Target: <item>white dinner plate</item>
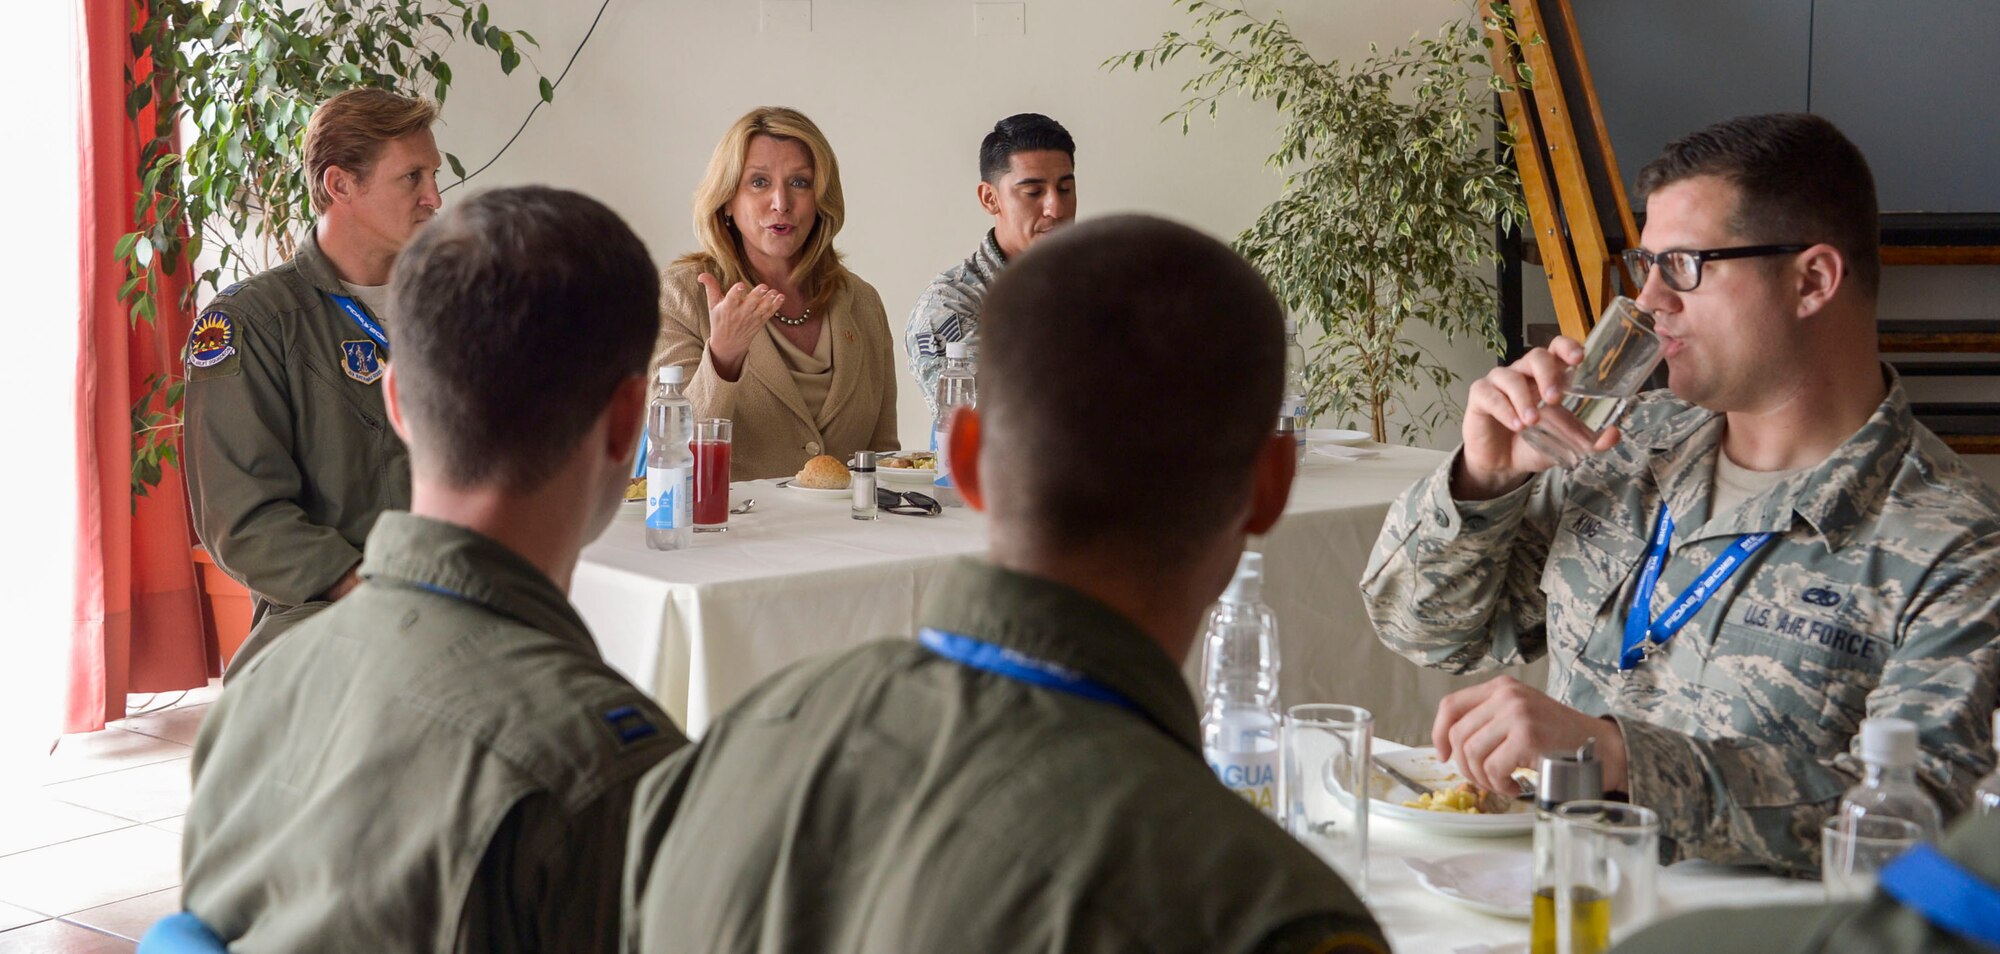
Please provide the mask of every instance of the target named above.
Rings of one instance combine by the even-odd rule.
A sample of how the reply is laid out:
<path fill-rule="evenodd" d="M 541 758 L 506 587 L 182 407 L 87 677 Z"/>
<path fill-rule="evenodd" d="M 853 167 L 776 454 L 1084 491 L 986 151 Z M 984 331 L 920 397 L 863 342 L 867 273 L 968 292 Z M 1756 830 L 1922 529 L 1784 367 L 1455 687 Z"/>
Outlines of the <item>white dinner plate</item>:
<path fill-rule="evenodd" d="M 1409 858 L 1402 859 L 1416 876 L 1420 885 L 1433 893 L 1478 911 L 1502 917 L 1523 920 L 1531 919 L 1533 894 L 1533 854 L 1527 850 L 1474 852 L 1432 861 Z"/>
<path fill-rule="evenodd" d="M 1533 803 L 1518 799 L 1512 802 L 1508 813 L 1476 815 L 1432 811 L 1404 806 L 1403 801 L 1414 801 L 1418 795 L 1378 771 L 1371 776 L 1372 788 L 1371 817 L 1389 819 L 1444 834 L 1477 837 L 1501 837 L 1532 833 L 1534 817 Z M 1416 781 L 1439 791 L 1446 791 L 1466 781 L 1453 765 L 1439 762 L 1432 746 L 1378 752 L 1376 756 L 1380 761 Z"/>
<path fill-rule="evenodd" d="M 1309 429 L 1304 432 L 1307 442 L 1351 446 L 1370 443 L 1373 435 L 1364 431 L 1340 429 Z"/>
<path fill-rule="evenodd" d="M 827 489 L 823 488 L 810 488 L 797 485 L 791 477 L 779 481 L 778 486 L 790 491 L 806 495 L 828 497 L 852 498 L 852 488 Z"/>

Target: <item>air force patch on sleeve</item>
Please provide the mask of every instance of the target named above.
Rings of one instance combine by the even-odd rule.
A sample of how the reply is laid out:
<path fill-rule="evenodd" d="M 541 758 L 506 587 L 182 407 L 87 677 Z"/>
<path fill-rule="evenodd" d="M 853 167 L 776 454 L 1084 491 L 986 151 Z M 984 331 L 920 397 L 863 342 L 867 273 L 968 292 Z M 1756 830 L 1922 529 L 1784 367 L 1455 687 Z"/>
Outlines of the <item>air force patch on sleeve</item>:
<path fill-rule="evenodd" d="M 347 376 L 366 385 L 381 379 L 384 371 L 384 365 L 377 344 L 371 340 L 348 340 L 342 342 L 343 368 Z"/>
<path fill-rule="evenodd" d="M 223 311 L 210 311 L 201 315 L 193 324 L 183 357 L 191 377 L 206 377 L 234 372 L 239 354 L 237 347 L 237 334 L 230 317 Z"/>

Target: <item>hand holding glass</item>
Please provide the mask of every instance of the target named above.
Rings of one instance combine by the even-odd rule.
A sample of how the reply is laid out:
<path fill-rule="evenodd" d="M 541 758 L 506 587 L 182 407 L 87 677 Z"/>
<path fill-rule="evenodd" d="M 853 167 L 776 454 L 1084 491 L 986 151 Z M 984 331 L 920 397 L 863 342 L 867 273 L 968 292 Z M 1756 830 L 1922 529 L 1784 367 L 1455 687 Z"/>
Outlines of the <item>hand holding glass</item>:
<path fill-rule="evenodd" d="M 1583 342 L 1584 355 L 1580 363 L 1565 372 L 1563 395 L 1558 405 L 1544 405 L 1536 422 L 1521 432 L 1522 439 L 1562 467 L 1575 467 L 1594 452 L 1596 442 L 1605 428 L 1616 422 L 1662 358 L 1661 344 L 1654 330 L 1654 317 L 1637 306 L 1631 299 L 1615 297 Z"/>

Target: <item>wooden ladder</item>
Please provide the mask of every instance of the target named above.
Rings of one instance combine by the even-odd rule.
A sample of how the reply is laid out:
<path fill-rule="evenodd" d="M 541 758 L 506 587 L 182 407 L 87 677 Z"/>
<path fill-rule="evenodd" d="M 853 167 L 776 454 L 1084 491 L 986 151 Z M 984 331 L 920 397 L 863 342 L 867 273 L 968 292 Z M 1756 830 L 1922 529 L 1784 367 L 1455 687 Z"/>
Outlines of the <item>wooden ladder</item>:
<path fill-rule="evenodd" d="M 1541 344 L 1557 332 L 1581 341 L 1614 294 L 1636 294 L 1618 263 L 1619 251 L 1637 244 L 1639 229 L 1627 197 L 1569 0 L 1510 0 L 1515 32 L 1523 42 L 1511 43 L 1500 31 L 1489 30 L 1491 60 L 1498 75 L 1512 79 L 1524 65 L 1535 82 L 1500 95 L 1535 240 L 1522 249 L 1525 259 L 1543 266 L 1559 324 L 1526 329 L 1529 344 Z M 1905 377 L 2000 377 L 2000 319 L 1881 321 L 1880 348 Z M 1884 214 L 1882 218 L 1883 265 L 2000 265 L 2000 215 Z M 1913 404 L 1915 415 L 1960 453 L 2000 454 L 2000 400 Z M 1480 0 L 1480 13 L 1491 21 L 1495 0 Z"/>

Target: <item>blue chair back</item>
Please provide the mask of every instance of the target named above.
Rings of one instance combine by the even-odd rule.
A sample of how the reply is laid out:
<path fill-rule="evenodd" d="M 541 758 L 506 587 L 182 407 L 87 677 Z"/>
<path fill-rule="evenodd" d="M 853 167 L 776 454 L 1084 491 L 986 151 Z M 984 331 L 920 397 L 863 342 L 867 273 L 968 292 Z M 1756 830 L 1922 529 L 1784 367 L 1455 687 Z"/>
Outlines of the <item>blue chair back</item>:
<path fill-rule="evenodd" d="M 190 912 L 183 911 L 157 921 L 139 941 L 136 954 L 227 954 L 227 947 L 224 941 L 202 921 Z"/>

